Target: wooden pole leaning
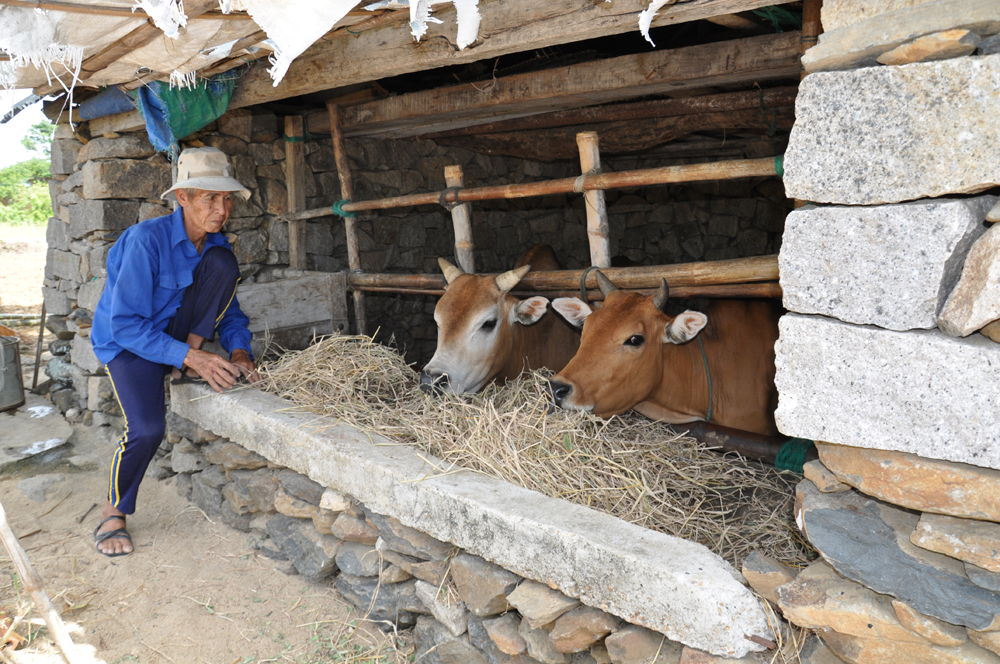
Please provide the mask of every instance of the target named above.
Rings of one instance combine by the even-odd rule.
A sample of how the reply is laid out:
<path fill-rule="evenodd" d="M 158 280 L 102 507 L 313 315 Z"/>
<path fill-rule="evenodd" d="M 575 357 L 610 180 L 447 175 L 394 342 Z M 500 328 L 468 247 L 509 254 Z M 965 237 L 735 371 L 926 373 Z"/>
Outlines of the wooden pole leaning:
<path fill-rule="evenodd" d="M 607 269 L 611 264 L 609 229 L 604 190 L 594 190 L 584 192 L 587 223 L 587 232 L 592 266 Z M 583 132 L 576 135 L 580 155 L 581 169 L 583 174 L 579 180 L 579 188 L 582 192 L 586 176 L 600 173 L 601 167 L 597 132 Z"/>
<path fill-rule="evenodd" d="M 33 569 L 24 550 L 10 526 L 2 505 L 0 505 L 0 536 L 25 587 L 29 591 L 36 608 L 42 616 L 54 641 L 68 664 L 82 664 L 83 662 L 59 614 L 52 603 L 39 576 Z"/>
<path fill-rule="evenodd" d="M 304 120 L 302 116 L 285 116 L 285 138 L 287 208 L 290 215 L 304 210 L 306 197 L 305 184 Z M 307 223 L 305 219 L 288 221 L 289 249 L 289 264 L 291 268 L 307 270 Z"/>
<path fill-rule="evenodd" d="M 335 103 L 327 103 L 336 165 L 341 187 L 341 198 L 350 201 L 353 197 L 353 183 L 342 130 L 339 105 Z M 351 273 L 361 273 L 360 248 L 356 219 L 352 217 L 344 218 L 347 243 L 349 268 Z M 367 334 L 367 320 L 364 291 L 352 290 L 354 304 L 357 333 L 361 335 Z M 342 207 L 346 210 L 346 205 Z"/>
<path fill-rule="evenodd" d="M 451 209 L 454 230 L 455 244 L 455 257 L 460 268 L 467 273 L 475 273 L 474 246 L 472 234 L 471 207 L 470 203 L 462 203 Z M 464 185 L 464 176 L 462 167 L 459 165 L 445 166 L 445 181 L 448 188 L 456 188 L 461 189 Z"/>

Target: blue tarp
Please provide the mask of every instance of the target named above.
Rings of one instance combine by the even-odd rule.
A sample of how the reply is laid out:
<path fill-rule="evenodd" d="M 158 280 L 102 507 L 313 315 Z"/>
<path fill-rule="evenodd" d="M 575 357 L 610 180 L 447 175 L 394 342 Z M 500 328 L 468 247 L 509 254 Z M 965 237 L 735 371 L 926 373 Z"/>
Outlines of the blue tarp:
<path fill-rule="evenodd" d="M 226 112 L 233 92 L 235 77 L 225 72 L 212 79 L 199 81 L 194 88 L 172 88 L 165 82 L 153 82 L 139 89 L 139 107 L 145 119 L 147 132 L 150 141 L 157 150 L 176 154 L 179 140 L 208 125 Z"/>

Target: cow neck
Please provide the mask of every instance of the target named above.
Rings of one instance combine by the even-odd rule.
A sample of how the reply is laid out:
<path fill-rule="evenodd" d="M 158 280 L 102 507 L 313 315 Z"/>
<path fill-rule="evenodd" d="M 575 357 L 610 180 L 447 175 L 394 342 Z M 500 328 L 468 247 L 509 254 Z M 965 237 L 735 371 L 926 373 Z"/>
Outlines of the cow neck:
<path fill-rule="evenodd" d="M 671 414 L 671 418 L 663 417 L 659 418 L 675 423 L 684 423 L 705 420 L 708 409 L 708 383 L 706 371 L 706 363 L 699 344 L 693 340 L 681 345 L 665 343 L 662 352 L 664 378 L 652 397 L 646 400 Z"/>

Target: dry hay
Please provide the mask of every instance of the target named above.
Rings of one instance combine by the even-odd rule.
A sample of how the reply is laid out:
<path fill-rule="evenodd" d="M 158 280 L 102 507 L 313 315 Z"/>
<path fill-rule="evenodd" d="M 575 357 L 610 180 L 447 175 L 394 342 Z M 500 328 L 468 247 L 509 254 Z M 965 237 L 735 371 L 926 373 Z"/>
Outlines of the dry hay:
<path fill-rule="evenodd" d="M 812 557 L 812 550 L 794 527 L 792 508 L 794 487 L 799 478 L 730 453 L 724 455 L 666 426 L 632 413 L 603 420 L 591 414 L 561 411 L 549 415 L 542 372 L 531 374 L 502 386 L 493 385 L 476 395 L 430 397 L 419 390 L 418 375 L 397 352 L 362 336 L 333 336 L 322 339 L 303 351 L 289 352 L 261 366 L 262 388 L 307 409 L 416 447 L 444 461 L 434 474 L 472 470 L 613 515 L 640 526 L 701 543 L 738 567 L 753 549 L 798 567 Z"/>

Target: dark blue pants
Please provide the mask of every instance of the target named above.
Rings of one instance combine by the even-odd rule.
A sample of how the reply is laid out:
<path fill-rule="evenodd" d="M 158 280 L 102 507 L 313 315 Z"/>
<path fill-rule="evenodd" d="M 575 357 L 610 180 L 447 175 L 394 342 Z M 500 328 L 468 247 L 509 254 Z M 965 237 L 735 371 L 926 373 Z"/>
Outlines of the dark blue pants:
<path fill-rule="evenodd" d="M 112 461 L 108 501 L 125 514 L 134 514 L 139 485 L 165 434 L 165 401 L 164 378 L 172 367 L 149 361 L 127 350 L 123 351 L 105 366 L 124 417 L 124 431 Z M 165 332 L 177 340 L 186 341 L 190 333 L 210 340 L 214 338 L 216 326 L 231 302 L 239 279 L 238 263 L 233 253 L 224 247 L 213 247 L 206 250 L 193 275 L 193 283 L 185 291 L 180 307 Z"/>

